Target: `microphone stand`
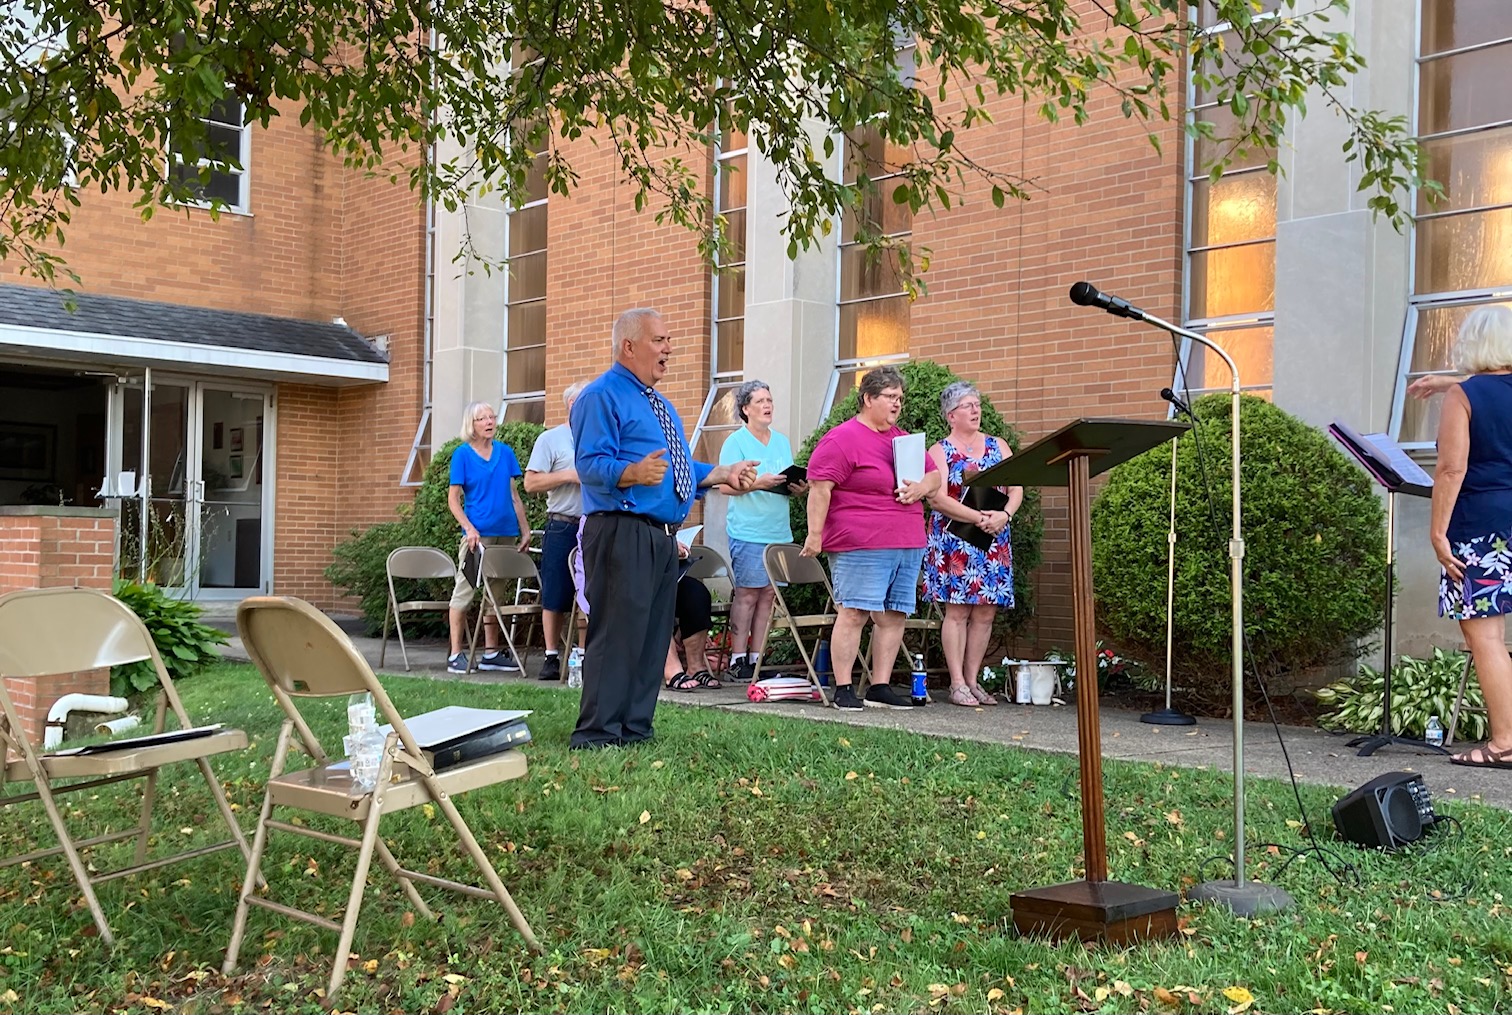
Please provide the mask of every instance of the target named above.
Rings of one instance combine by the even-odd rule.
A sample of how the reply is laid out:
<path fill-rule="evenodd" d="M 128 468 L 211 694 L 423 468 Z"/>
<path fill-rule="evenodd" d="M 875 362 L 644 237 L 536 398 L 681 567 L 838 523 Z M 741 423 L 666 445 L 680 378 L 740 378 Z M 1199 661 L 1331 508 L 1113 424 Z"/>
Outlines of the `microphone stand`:
<path fill-rule="evenodd" d="M 1168 577 L 1166 602 L 1167 612 L 1165 697 L 1165 707 L 1146 713 L 1139 718 L 1141 722 L 1154 725 L 1196 725 L 1194 717 L 1172 707 L 1172 672 L 1174 616 L 1173 608 L 1175 563 L 1174 552 L 1177 539 L 1175 508 L 1179 438 L 1172 439 L 1171 483 L 1170 488 L 1170 522 L 1167 536 L 1168 546 Z M 1174 407 L 1177 403 L 1173 396 L 1172 401 Z M 1170 393 L 1168 388 L 1162 394 Z"/>
<path fill-rule="evenodd" d="M 1244 550 L 1241 521 L 1241 487 L 1240 376 L 1233 358 L 1205 335 L 1177 326 L 1115 298 L 1108 298 L 1083 282 L 1072 288 L 1072 300 L 1082 305 L 1095 305 L 1077 291 L 1084 286 L 1091 296 L 1107 301 L 1096 304 L 1114 314 L 1149 323 L 1170 333 L 1194 341 L 1218 355 L 1231 371 L 1232 527 L 1229 547 L 1232 607 L 1232 676 L 1234 799 L 1234 878 L 1230 881 L 1209 881 L 1196 885 L 1186 893 L 1189 901 L 1216 901 L 1240 916 L 1289 908 L 1295 904 L 1292 896 L 1279 886 L 1247 880 L 1245 857 L 1245 786 L 1243 764 L 1243 634 L 1242 566 Z"/>

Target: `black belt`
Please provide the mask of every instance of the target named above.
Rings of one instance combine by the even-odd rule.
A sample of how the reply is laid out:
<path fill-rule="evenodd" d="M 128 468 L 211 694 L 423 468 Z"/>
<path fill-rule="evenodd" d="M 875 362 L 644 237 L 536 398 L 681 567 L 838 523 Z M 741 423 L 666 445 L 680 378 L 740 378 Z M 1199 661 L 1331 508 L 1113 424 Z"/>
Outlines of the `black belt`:
<path fill-rule="evenodd" d="M 639 521 L 663 532 L 669 536 L 675 537 L 678 530 L 678 525 L 659 522 L 647 516 L 631 512 L 615 511 L 605 511 L 601 512 L 592 512 L 593 515 L 622 517 Z"/>
<path fill-rule="evenodd" d="M 551 521 L 565 522 L 575 524 L 579 521 L 579 516 L 562 513 L 552 512 L 548 512 L 546 518 Z"/>

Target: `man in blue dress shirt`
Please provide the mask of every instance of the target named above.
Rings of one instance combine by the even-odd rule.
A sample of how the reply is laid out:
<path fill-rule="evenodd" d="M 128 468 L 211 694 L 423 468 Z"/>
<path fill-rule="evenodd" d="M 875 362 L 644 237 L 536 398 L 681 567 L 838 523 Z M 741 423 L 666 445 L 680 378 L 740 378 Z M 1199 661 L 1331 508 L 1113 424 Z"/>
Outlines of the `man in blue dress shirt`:
<path fill-rule="evenodd" d="M 570 411 L 576 467 L 582 486 L 584 521 L 581 553 L 590 604 L 580 716 L 570 744 L 573 749 L 591 749 L 645 741 L 653 736 L 653 717 L 673 622 L 679 563 L 675 534 L 700 490 L 723 483 L 747 490 L 757 478 L 754 461 L 718 467 L 694 461 L 675 408 L 654 389 L 666 372 L 672 341 L 659 313 L 649 308 L 623 312 L 613 327 L 614 366 L 583 389 Z"/>

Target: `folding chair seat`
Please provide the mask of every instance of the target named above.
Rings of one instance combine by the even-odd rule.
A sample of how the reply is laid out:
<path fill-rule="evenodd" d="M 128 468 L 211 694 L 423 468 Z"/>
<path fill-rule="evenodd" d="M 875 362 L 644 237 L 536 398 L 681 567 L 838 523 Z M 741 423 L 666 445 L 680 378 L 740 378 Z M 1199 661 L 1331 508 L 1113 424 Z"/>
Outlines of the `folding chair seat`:
<path fill-rule="evenodd" d="M 6 783 L 32 783 L 31 792 L 0 792 L 0 807 L 40 799 L 59 845 L 1 859 L 1 868 L 63 853 L 105 944 L 115 943 L 94 889 L 97 884 L 233 847 L 250 857 L 249 847 L 207 758 L 247 747 L 247 737 L 241 730 L 212 727 L 194 728 L 147 629 L 126 604 L 92 588 L 15 591 L 0 598 L 0 676 L 62 679 L 75 672 L 150 659 L 161 686 L 152 734 L 40 754 L 28 740 L 8 692 L 0 680 L 0 791 Z M 194 763 L 231 835 L 227 840 L 150 860 L 147 855 L 160 769 L 179 763 Z M 139 777 L 144 780 L 138 823 L 129 829 L 77 841 L 70 835 L 55 797 Z M 91 847 L 136 838 L 134 861 L 129 867 L 96 873 L 84 865 L 80 852 Z M 178 731 L 166 731 L 166 716 L 170 707 L 177 721 Z"/>
<path fill-rule="evenodd" d="M 410 671 L 401 620 L 403 614 L 415 612 L 445 612 L 450 610 L 450 600 L 411 600 L 399 602 L 394 579 L 423 580 L 431 579 L 455 581 L 456 563 L 442 551 L 433 547 L 400 547 L 391 552 L 386 563 L 388 597 L 383 626 L 383 638 L 380 650 L 379 667 L 384 666 L 391 616 L 397 634 L 406 671 Z"/>
<path fill-rule="evenodd" d="M 241 602 L 236 620 L 245 648 L 286 715 L 275 751 L 223 969 L 229 975 L 236 966 L 250 906 L 264 909 L 339 933 L 326 1000 L 335 996 L 345 974 L 373 855 L 390 872 L 424 920 L 436 919 L 416 889 L 416 882 L 497 901 L 531 948 L 540 951 L 536 938 L 453 801 L 460 794 L 526 775 L 526 758 L 517 750 L 509 750 L 435 772 L 365 660 L 335 624 L 306 602 L 290 597 L 252 597 Z M 358 856 L 341 922 L 259 896 L 254 892 L 272 830 L 357 848 Z M 362 692 L 371 693 L 378 715 L 390 725 L 374 789 L 365 792 L 354 785 L 346 761 L 331 761 L 300 711 L 300 699 L 342 696 Z M 465 884 L 401 867 L 380 834 L 381 819 L 388 813 L 432 804 L 445 818 L 484 879 L 486 888 Z M 273 816 L 275 807 L 300 810 L 354 822 L 362 828 L 360 840 Z M 315 761 L 312 768 L 286 771 L 291 749 L 301 750 Z"/>
<path fill-rule="evenodd" d="M 484 548 L 481 591 L 482 604 L 473 628 L 469 649 L 469 670 L 476 665 L 479 639 L 486 617 L 491 613 L 499 626 L 500 632 L 517 667 L 524 673 L 523 661 L 517 649 L 512 621 L 522 617 L 538 619 L 543 611 L 539 602 L 527 603 L 512 602 L 501 606 L 497 589 L 507 582 L 528 583 L 539 589 L 539 572 L 530 556 L 511 546 L 497 545 Z M 510 618 L 511 623 L 506 626 L 505 617 Z"/>
<path fill-rule="evenodd" d="M 813 662 L 818 643 L 827 630 L 831 630 L 838 619 L 838 612 L 828 574 L 817 559 L 801 556 L 801 546 L 791 543 L 768 544 L 764 552 L 764 560 L 768 574 L 774 583 L 775 597 L 772 626 L 788 629 L 804 661 L 810 681 L 827 705 L 832 702 L 819 678 Z M 795 615 L 789 605 L 789 596 L 795 587 L 815 584 L 823 586 L 825 597 L 823 613 Z M 863 693 L 869 670 L 863 654 L 858 652 L 857 661 L 863 674 L 858 693 Z M 812 631 L 814 643 L 812 650 L 804 643 L 804 631 Z M 755 674 L 758 680 L 765 661 L 765 656 L 758 663 Z"/>

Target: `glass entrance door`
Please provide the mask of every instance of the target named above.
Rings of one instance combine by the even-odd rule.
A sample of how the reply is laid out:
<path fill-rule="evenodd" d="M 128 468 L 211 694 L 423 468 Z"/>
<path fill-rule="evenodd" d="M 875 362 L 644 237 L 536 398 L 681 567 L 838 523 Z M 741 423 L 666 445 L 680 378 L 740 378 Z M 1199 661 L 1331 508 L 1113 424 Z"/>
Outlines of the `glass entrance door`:
<path fill-rule="evenodd" d="M 263 522 L 268 509 L 263 463 L 269 392 L 249 386 L 231 386 L 149 375 L 119 382 L 112 394 L 110 463 L 113 470 L 106 482 L 122 503 L 121 573 L 182 591 L 188 596 L 238 596 L 267 590 L 268 556 Z"/>

